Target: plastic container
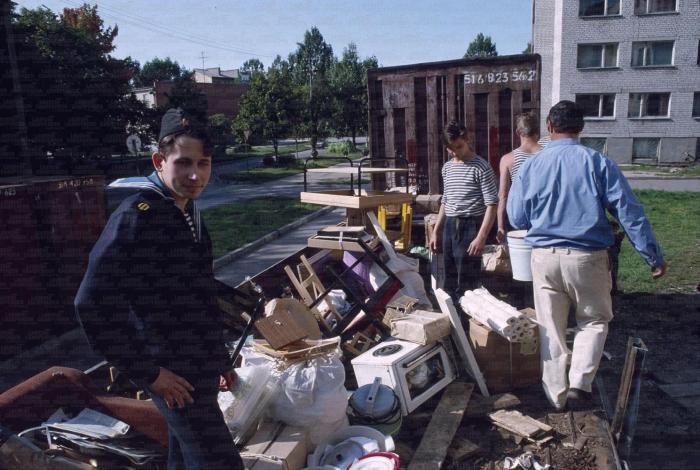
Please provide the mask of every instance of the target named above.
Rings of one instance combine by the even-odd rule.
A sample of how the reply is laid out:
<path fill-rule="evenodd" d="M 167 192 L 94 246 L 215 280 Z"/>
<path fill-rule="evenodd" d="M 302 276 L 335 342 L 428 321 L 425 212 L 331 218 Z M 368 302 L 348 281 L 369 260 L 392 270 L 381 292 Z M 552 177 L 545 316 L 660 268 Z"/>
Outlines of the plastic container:
<path fill-rule="evenodd" d="M 518 230 L 516 231 L 511 231 L 507 233 L 507 241 L 512 270 L 513 279 L 521 281 L 532 281 L 531 263 L 530 265 L 532 246 L 524 240 L 527 234 L 527 230 Z"/>
<path fill-rule="evenodd" d="M 395 447 L 392 436 L 387 436 L 376 430 L 370 427 L 364 426 L 349 426 L 336 432 L 327 440 L 318 445 L 313 453 L 308 456 L 308 467 L 314 468 L 322 466 L 321 462 L 321 458 L 325 450 L 328 445 L 335 445 L 354 437 L 365 437 L 376 441 L 380 452 L 389 452 L 393 451 Z"/>
<path fill-rule="evenodd" d="M 385 452 L 374 452 L 361 457 L 348 467 L 348 470 L 400 470 L 400 459 L 397 454 Z"/>

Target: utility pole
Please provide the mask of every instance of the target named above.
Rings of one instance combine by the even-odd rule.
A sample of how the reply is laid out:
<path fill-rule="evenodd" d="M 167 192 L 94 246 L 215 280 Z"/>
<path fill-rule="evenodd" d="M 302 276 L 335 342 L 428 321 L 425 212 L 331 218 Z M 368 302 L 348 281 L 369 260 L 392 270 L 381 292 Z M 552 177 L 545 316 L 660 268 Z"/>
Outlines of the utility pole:
<path fill-rule="evenodd" d="M 12 10 L 9 2 L 3 2 L 0 12 L 0 17 L 3 19 L 6 36 L 7 51 L 10 64 L 10 73 L 12 81 L 12 94 L 14 95 L 17 118 L 17 127 L 20 152 L 20 174 L 23 176 L 28 176 L 32 174 L 31 162 L 30 158 L 27 125 L 18 67 L 15 45 L 15 36 L 12 29 L 11 18 L 10 14 Z"/>
<path fill-rule="evenodd" d="M 202 70 L 206 69 L 205 68 L 205 59 L 209 57 L 205 56 L 204 51 L 202 51 L 200 56 L 199 57 L 202 61 Z"/>

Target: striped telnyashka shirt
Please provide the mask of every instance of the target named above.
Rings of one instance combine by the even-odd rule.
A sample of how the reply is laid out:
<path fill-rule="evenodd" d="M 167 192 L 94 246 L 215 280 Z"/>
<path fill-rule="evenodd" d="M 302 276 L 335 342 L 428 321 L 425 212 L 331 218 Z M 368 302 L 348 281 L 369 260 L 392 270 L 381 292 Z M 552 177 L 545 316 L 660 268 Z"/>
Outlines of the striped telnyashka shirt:
<path fill-rule="evenodd" d="M 529 158 L 537 154 L 535 153 L 528 153 L 521 151 L 523 150 L 515 149 L 513 151 L 513 164 L 510 169 L 510 176 L 511 182 L 519 172 L 521 167 L 525 162 Z"/>
<path fill-rule="evenodd" d="M 445 215 L 451 217 L 481 216 L 485 213 L 487 205 L 494 205 L 498 203 L 498 196 L 494 173 L 488 163 L 481 156 L 475 156 L 472 160 L 465 162 L 451 160 L 445 163 L 442 170 L 444 189 L 442 202 L 445 206 Z"/>

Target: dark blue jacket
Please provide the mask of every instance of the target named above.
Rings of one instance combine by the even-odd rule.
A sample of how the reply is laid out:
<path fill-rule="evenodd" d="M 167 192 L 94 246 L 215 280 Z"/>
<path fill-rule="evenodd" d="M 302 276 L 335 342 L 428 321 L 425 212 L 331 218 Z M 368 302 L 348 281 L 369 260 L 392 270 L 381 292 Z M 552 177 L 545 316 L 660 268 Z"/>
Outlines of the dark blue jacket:
<path fill-rule="evenodd" d="M 160 366 L 166 368 L 196 384 L 218 384 L 218 374 L 230 368 L 222 334 L 223 326 L 216 303 L 211 241 L 194 203 L 188 202 L 188 210 L 195 222 L 196 241 L 185 217 L 157 175 L 153 174 L 129 185 L 140 190 L 136 194 L 127 197 L 113 213 L 91 253 L 88 267 L 75 300 L 76 311 L 88 339 L 93 348 L 137 384 L 143 386 L 155 380 Z"/>

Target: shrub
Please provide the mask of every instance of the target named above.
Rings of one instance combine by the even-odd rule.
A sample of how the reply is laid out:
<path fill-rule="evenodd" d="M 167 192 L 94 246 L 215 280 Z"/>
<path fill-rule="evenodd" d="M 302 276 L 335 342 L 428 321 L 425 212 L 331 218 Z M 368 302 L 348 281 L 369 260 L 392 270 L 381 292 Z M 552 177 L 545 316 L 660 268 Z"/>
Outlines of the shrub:
<path fill-rule="evenodd" d="M 348 154 L 356 151 L 356 149 L 350 141 L 345 141 L 341 142 L 336 142 L 329 145 L 328 149 L 330 153 L 347 155 Z"/>

